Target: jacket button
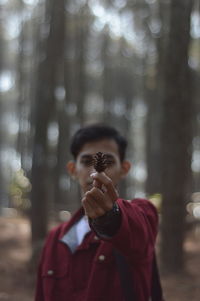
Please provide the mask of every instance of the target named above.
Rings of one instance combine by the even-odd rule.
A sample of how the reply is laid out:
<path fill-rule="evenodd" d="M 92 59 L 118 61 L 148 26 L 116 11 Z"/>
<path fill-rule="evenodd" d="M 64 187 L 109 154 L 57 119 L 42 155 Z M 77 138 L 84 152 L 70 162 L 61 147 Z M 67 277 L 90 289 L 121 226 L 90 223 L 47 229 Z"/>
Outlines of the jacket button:
<path fill-rule="evenodd" d="M 99 258 L 100 261 L 104 261 L 105 260 L 105 256 L 104 255 L 100 255 Z"/>
<path fill-rule="evenodd" d="M 54 271 L 52 270 L 48 270 L 47 273 L 49 275 L 53 275 Z"/>

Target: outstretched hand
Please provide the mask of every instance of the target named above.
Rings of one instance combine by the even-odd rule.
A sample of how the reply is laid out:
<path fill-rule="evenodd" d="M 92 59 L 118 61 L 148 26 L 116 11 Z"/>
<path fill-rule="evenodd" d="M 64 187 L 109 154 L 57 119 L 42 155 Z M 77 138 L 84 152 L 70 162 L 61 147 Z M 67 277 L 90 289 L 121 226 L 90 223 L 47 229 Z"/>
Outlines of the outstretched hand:
<path fill-rule="evenodd" d="M 89 191 L 86 192 L 85 195 L 82 200 L 82 204 L 84 208 L 85 212 L 86 215 L 92 219 L 97 218 L 103 215 L 107 212 L 111 210 L 113 207 L 114 202 L 116 201 L 118 197 L 118 193 L 114 186 L 113 182 L 112 181 L 104 172 L 98 173 L 97 172 L 90 175 L 93 179 L 93 188 Z"/>

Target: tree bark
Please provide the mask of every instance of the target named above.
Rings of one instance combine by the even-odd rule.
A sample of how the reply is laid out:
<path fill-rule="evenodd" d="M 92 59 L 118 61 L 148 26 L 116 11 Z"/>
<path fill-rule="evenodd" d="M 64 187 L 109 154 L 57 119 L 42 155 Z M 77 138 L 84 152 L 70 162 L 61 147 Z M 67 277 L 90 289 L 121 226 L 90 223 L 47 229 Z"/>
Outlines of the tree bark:
<path fill-rule="evenodd" d="M 48 149 L 47 132 L 48 124 L 55 107 L 55 100 L 54 93 L 56 84 L 56 80 L 58 72 L 58 64 L 63 52 L 63 32 L 62 28 L 64 25 L 61 17 L 64 12 L 64 0 L 52 0 L 47 3 L 49 6 L 49 13 L 47 16 L 47 21 L 50 16 L 50 31 L 43 50 L 45 58 L 39 67 L 38 74 L 38 83 L 35 102 L 34 127 L 33 155 L 32 168 L 32 208 L 31 212 L 32 224 L 32 238 L 33 244 L 37 244 L 38 241 L 43 240 L 47 233 L 48 219 L 47 179 L 48 177 Z"/>
<path fill-rule="evenodd" d="M 3 205 L 3 200 L 5 196 L 4 186 L 5 187 L 3 172 L 2 164 L 3 160 L 1 150 L 2 152 L 3 139 L 3 135 L 2 126 L 1 121 L 2 123 L 3 112 L 2 99 L 1 92 L 0 95 L 0 132 L 0 212 L 1 214 L 2 207 L 4 204 Z M 2 32 L 2 21 L 0 18 L 0 72 L 2 71 L 3 67 L 3 59 L 4 49 L 3 45 L 4 45 L 3 41 Z M 1 7 L 0 9 L 1 11 Z"/>
<path fill-rule="evenodd" d="M 193 4 L 193 0 L 172 0 L 170 8 L 170 22 L 169 35 L 166 50 L 166 57 L 164 71 L 164 88 L 163 92 L 164 96 L 162 125 L 161 126 L 161 150 L 162 160 L 161 164 L 162 182 L 162 194 L 163 198 L 162 209 L 161 242 L 161 260 L 164 271 L 173 272 L 177 272 L 184 268 L 183 253 L 183 247 L 185 228 L 185 207 L 189 190 L 188 184 L 191 173 L 191 154 L 192 132 L 192 116 L 193 102 L 191 90 L 191 82 L 190 71 L 188 65 L 188 56 L 190 41 L 190 20 Z"/>
<path fill-rule="evenodd" d="M 158 16 L 160 20 L 161 24 L 161 28 L 159 33 L 159 37 L 154 38 L 156 45 L 158 56 L 158 60 L 155 67 L 156 73 L 154 80 L 155 80 L 155 87 L 148 87 L 148 77 L 147 79 L 146 90 L 146 94 L 148 110 L 147 118 L 146 123 L 146 129 L 147 141 L 146 145 L 147 169 L 146 192 L 150 195 L 161 192 L 161 168 L 161 146 L 160 135 L 162 118 L 163 102 L 163 76 L 164 58 L 166 43 L 166 39 L 168 30 L 169 22 L 169 3 L 161 0 L 159 0 L 158 5 L 159 5 Z"/>

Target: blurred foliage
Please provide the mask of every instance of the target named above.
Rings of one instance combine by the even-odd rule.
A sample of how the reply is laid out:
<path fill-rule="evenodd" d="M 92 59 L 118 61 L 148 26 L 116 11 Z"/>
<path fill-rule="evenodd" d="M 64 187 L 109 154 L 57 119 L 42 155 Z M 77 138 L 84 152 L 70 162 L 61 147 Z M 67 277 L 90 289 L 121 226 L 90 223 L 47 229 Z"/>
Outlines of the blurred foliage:
<path fill-rule="evenodd" d="M 162 211 L 162 195 L 158 193 L 156 194 L 150 195 L 148 198 L 154 205 L 156 207 L 158 211 L 158 213 L 161 213 Z"/>
<path fill-rule="evenodd" d="M 19 213 L 28 213 L 31 207 L 30 194 L 31 189 L 31 185 L 29 179 L 27 178 L 23 169 L 20 169 L 14 173 L 12 178 L 9 190 L 10 203 L 10 207 L 17 209 Z"/>

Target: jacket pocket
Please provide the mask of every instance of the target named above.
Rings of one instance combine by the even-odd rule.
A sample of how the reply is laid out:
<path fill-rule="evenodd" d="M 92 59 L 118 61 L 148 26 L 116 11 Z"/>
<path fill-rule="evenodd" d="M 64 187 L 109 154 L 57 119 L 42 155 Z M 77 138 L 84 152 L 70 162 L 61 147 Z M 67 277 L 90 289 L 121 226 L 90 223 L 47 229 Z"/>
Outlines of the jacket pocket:
<path fill-rule="evenodd" d="M 43 268 L 42 272 L 43 292 L 44 290 L 45 301 L 57 300 L 61 301 L 66 299 L 68 284 L 69 277 L 68 276 L 68 270 L 66 265 L 64 265 L 60 267 L 55 267 L 47 266 Z"/>

